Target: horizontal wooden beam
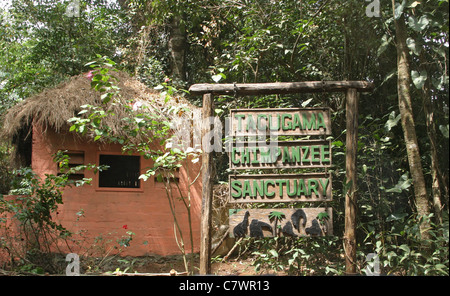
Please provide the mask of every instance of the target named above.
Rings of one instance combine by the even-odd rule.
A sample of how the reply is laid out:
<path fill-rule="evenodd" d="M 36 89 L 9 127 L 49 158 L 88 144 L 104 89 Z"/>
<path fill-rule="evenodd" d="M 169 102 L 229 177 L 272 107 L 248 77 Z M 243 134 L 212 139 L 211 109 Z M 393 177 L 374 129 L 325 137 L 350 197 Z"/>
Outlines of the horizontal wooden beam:
<path fill-rule="evenodd" d="M 374 85 L 372 82 L 362 81 L 310 81 L 306 82 L 283 82 L 269 83 L 219 84 L 194 84 L 189 89 L 191 95 L 202 95 L 208 93 L 215 95 L 251 95 L 274 94 L 287 94 L 296 93 L 319 92 L 336 92 L 340 91 L 344 92 L 348 89 L 355 89 L 360 92 L 370 92 L 374 90 Z"/>

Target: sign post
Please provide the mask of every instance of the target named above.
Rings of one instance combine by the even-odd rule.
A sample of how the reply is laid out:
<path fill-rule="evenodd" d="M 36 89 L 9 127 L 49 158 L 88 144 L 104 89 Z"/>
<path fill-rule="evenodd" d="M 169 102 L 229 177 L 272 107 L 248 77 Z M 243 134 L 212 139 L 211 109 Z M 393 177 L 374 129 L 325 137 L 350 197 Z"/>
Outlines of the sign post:
<path fill-rule="evenodd" d="M 346 93 L 346 187 L 347 189 L 345 199 L 345 222 L 344 245 L 346 265 L 346 274 L 356 274 L 356 237 L 355 233 L 356 229 L 356 217 L 357 201 L 356 192 L 357 174 L 356 170 L 358 131 L 358 94 L 356 89 L 348 89 Z"/>
<path fill-rule="evenodd" d="M 356 220 L 356 156 L 358 120 L 358 92 L 371 92 L 374 88 L 374 83 L 363 81 L 311 81 L 305 82 L 263 83 L 237 84 L 196 84 L 191 86 L 189 90 L 191 95 L 204 95 L 203 102 L 203 119 L 213 115 L 213 95 L 251 95 L 326 92 L 346 92 L 346 100 L 347 132 L 346 139 L 346 169 L 347 187 L 345 206 L 345 226 L 344 243 L 347 275 L 356 273 L 356 240 L 355 236 Z M 210 274 L 211 244 L 211 220 L 212 182 L 211 178 L 213 167 L 211 153 L 204 153 L 202 173 L 203 186 L 202 205 L 200 255 L 200 274 Z M 236 152 L 235 165 L 249 165 L 249 162 L 245 158 L 246 153 L 244 149 L 243 155 Z M 283 123 L 286 130 L 292 129 L 295 121 L 285 114 Z M 316 129 L 314 129 L 309 117 L 308 122 L 311 127 L 305 126 L 307 130 L 317 130 L 317 126 L 322 129 L 321 123 L 316 121 Z M 293 154 L 298 153 L 290 148 L 285 152 L 283 147 L 284 155 L 294 158 Z M 301 116 L 295 125 L 305 130 Z M 283 186 L 283 191 L 287 189 L 287 181 L 277 181 Z M 255 122 L 253 117 L 246 127 L 249 131 L 253 126 L 251 121 Z M 202 135 L 211 130 L 210 126 L 202 129 Z M 302 178 L 297 178 L 297 194 L 301 183 Z M 322 152 L 322 166 L 326 156 L 326 152 Z M 325 147 L 314 150 L 314 154 L 318 151 L 326 151 Z M 294 184 L 289 181 L 289 186 L 292 191 Z M 259 151 L 260 159 L 265 156 L 260 154 L 266 151 Z M 261 165 L 256 163 L 250 161 L 250 165 Z M 302 191 L 299 198 L 307 198 L 307 194 L 302 197 Z M 264 116 L 260 116 L 260 123 L 264 120 Z M 311 164 L 313 163 L 312 154 L 309 159 Z M 256 198 L 259 193 L 255 186 Z M 256 128 L 258 126 L 258 118 L 256 118 Z M 292 120 L 290 129 L 288 120 Z M 271 194 L 267 188 L 266 195 Z M 306 148 L 300 148 L 306 153 Z M 284 163 L 289 163 L 286 158 Z M 284 212 L 285 216 L 290 214 Z M 293 162 L 298 164 L 298 160 Z M 258 157 L 256 152 L 256 161 Z"/>
<path fill-rule="evenodd" d="M 212 143 L 202 143 L 203 147 L 202 160 L 202 196 L 201 219 L 201 226 L 200 259 L 200 274 L 211 274 L 211 226 L 212 212 L 213 182 L 214 167 L 213 164 L 213 152 L 208 152 L 207 146 Z M 206 138 L 205 136 L 211 131 L 211 127 L 213 124 L 212 120 L 214 113 L 214 103 L 212 95 L 208 93 L 203 95 L 202 126 L 202 130 L 201 134 L 202 140 Z"/>

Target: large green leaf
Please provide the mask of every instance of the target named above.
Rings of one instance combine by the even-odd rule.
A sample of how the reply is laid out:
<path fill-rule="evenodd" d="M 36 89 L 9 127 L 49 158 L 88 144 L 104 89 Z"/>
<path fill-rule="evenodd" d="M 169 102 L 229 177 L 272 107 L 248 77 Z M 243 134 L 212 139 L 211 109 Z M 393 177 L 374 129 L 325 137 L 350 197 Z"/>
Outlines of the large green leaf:
<path fill-rule="evenodd" d="M 448 139 L 449 137 L 449 124 L 445 125 L 440 125 L 439 128 L 442 133 L 444 137 Z"/>
<path fill-rule="evenodd" d="M 401 116 L 399 113 L 396 117 L 395 112 L 396 111 L 392 111 L 389 116 L 389 118 L 387 122 L 385 124 L 385 129 L 386 127 L 387 131 L 390 131 L 392 128 L 393 127 L 397 125 L 401 117 Z"/>
<path fill-rule="evenodd" d="M 409 215 L 406 213 L 395 213 L 390 215 L 386 218 L 386 222 L 389 222 L 403 219 L 404 218 Z"/>
<path fill-rule="evenodd" d="M 415 19 L 417 18 L 413 16 L 409 16 L 408 21 L 409 27 L 413 29 L 414 31 L 419 32 L 423 31 L 428 25 L 430 21 L 429 20 L 426 15 L 419 17 L 419 20 Z"/>
<path fill-rule="evenodd" d="M 408 173 L 404 173 L 400 178 L 397 184 L 392 188 L 386 190 L 386 192 L 391 193 L 400 193 L 404 190 L 408 189 L 411 185 L 412 184 L 412 180 L 409 178 L 409 174 Z"/>
<path fill-rule="evenodd" d="M 420 53 L 422 48 L 418 42 L 412 38 L 410 37 L 408 37 L 406 41 L 407 45 L 407 46 L 410 50 L 412 52 L 416 55 L 418 56 Z"/>
<path fill-rule="evenodd" d="M 411 72 L 411 77 L 413 82 L 417 89 L 422 89 L 422 88 L 424 85 L 427 78 L 427 72 L 424 70 L 420 72 L 413 70 Z"/>
<path fill-rule="evenodd" d="M 395 19 L 399 19 L 400 18 L 402 14 L 407 1 L 405 0 L 403 0 L 401 4 L 397 3 L 395 3 L 395 7 L 394 16 Z"/>
<path fill-rule="evenodd" d="M 382 40 L 382 42 L 380 46 L 377 51 L 377 56 L 379 57 L 388 47 L 391 41 L 392 41 L 392 37 L 387 38 L 389 37 L 387 35 L 383 35 Z"/>

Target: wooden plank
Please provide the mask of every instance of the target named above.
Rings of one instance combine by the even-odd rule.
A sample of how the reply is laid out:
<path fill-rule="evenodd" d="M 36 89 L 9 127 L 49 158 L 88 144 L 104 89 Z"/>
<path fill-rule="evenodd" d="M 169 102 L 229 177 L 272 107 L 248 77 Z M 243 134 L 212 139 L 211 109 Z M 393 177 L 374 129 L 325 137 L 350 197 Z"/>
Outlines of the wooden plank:
<path fill-rule="evenodd" d="M 212 204 L 212 198 L 213 192 L 212 188 L 213 184 L 213 152 L 203 152 L 202 157 L 202 197 L 201 220 L 200 260 L 200 268 L 199 273 L 203 275 L 211 273 L 211 238 Z M 212 94 L 205 94 L 203 97 L 203 114 L 202 137 L 203 140 L 206 134 L 210 132 L 213 122 L 211 122 L 214 115 L 214 104 Z"/>
<path fill-rule="evenodd" d="M 345 198 L 345 222 L 344 245 L 346 268 L 346 274 L 356 274 L 356 222 L 357 200 L 356 192 L 357 172 L 356 167 L 358 124 L 358 95 L 356 89 L 349 89 L 346 94 L 346 170 L 347 190 Z"/>
<path fill-rule="evenodd" d="M 229 159 L 229 168 L 237 170 L 246 169 L 284 169 L 330 167 L 332 163 L 331 141 L 323 140 L 301 140 L 299 141 L 284 141 L 268 143 L 264 142 L 241 142 L 233 143 L 234 146 L 230 148 Z"/>
<path fill-rule="evenodd" d="M 262 135 L 269 136 L 295 136 L 318 135 L 331 135 L 331 120 L 329 108 L 282 108 L 262 109 L 256 108 L 254 109 L 234 109 L 230 110 L 231 130 L 231 137 L 248 136 Z"/>
<path fill-rule="evenodd" d="M 305 236 L 326 236 L 333 235 L 332 210 L 331 208 L 320 207 L 322 208 L 307 208 L 297 209 L 293 208 L 287 209 L 250 209 L 230 210 L 229 223 L 230 237 L 263 237 L 286 236 L 294 237 Z M 318 216 L 322 213 L 328 214 L 328 218 L 319 219 Z M 277 220 L 276 215 L 282 218 Z"/>
<path fill-rule="evenodd" d="M 360 92 L 368 92 L 373 91 L 375 85 L 371 82 L 363 81 L 309 81 L 307 82 L 288 82 L 266 83 L 225 84 L 194 84 L 189 89 L 190 95 L 202 95 L 206 93 L 210 93 L 214 95 L 251 95 L 274 94 L 309 93 L 312 92 L 336 92 L 345 91 L 350 88 L 355 89 Z"/>
<path fill-rule="evenodd" d="M 328 201 L 332 201 L 332 185 L 331 174 L 323 173 L 309 173 L 305 174 L 287 174 L 283 175 L 275 174 L 253 175 L 229 175 L 230 190 L 229 197 L 229 203 L 244 203 L 267 202 L 296 202 L 300 201 L 305 202 Z"/>

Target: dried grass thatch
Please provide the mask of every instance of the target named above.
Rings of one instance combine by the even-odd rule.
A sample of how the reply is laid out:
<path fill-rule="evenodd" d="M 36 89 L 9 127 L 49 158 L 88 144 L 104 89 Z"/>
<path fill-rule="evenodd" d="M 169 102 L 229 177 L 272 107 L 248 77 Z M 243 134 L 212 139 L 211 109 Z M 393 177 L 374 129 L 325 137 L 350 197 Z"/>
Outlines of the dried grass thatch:
<path fill-rule="evenodd" d="M 103 120 L 103 124 L 109 127 L 114 135 L 119 136 L 126 136 L 122 131 L 123 123 L 122 118 L 128 114 L 122 104 L 102 104 L 100 99 L 101 93 L 92 89 L 90 84 L 90 80 L 83 74 L 76 76 L 52 89 L 48 89 L 21 102 L 9 110 L 4 117 L 2 136 L 11 139 L 19 134 L 21 129 L 25 126 L 29 126 L 33 123 L 45 128 L 52 128 L 57 132 L 66 131 L 70 125 L 67 121 L 78 114 L 81 110 L 80 106 L 88 104 L 101 107 L 112 111 L 113 116 L 109 116 Z M 161 119 L 166 119 L 171 120 L 180 114 L 169 112 L 171 108 L 184 106 L 193 111 L 197 109 L 186 100 L 180 97 L 175 98 L 166 102 L 159 92 L 150 89 L 140 82 L 134 79 L 124 72 L 119 71 L 109 72 L 118 79 L 118 85 L 120 89 L 120 100 L 124 103 L 140 101 L 152 111 L 159 114 Z M 192 114 L 188 112 L 183 112 L 183 116 L 192 118 Z"/>
<path fill-rule="evenodd" d="M 9 142 L 15 147 L 12 157 L 13 166 L 28 166 L 31 161 L 31 125 L 39 125 L 44 131 L 51 129 L 59 133 L 64 133 L 68 131 L 71 125 L 68 120 L 76 116 L 81 117 L 77 114 L 82 110 L 81 106 L 89 104 L 113 112 L 102 120 L 102 124 L 110 129 L 111 135 L 118 137 L 129 137 L 127 131 L 123 129 L 125 124 L 122 119 L 130 113 L 125 106 L 131 102 L 140 102 L 143 106 L 135 112 L 150 112 L 161 120 L 167 120 L 171 122 L 187 122 L 182 119 L 188 119 L 194 126 L 193 118 L 199 115 L 200 109 L 194 106 L 182 97 L 176 97 L 166 102 L 160 92 L 149 88 L 124 72 L 118 71 L 110 71 L 111 75 L 117 78 L 117 84 L 120 89 L 120 96 L 116 96 L 114 100 L 120 100 L 120 104 L 109 103 L 104 105 L 101 101 L 101 93 L 92 89 L 90 80 L 83 74 L 75 76 L 54 88 L 45 90 L 38 94 L 26 99 L 10 109 L 3 117 L 3 127 L 0 133 L 0 137 Z M 88 134 L 81 138 L 88 141 L 93 141 L 94 135 Z M 173 125 L 172 132 L 186 127 Z M 173 112 L 178 108 L 184 110 L 183 112 Z M 132 138 L 136 142 L 142 139 Z"/>

